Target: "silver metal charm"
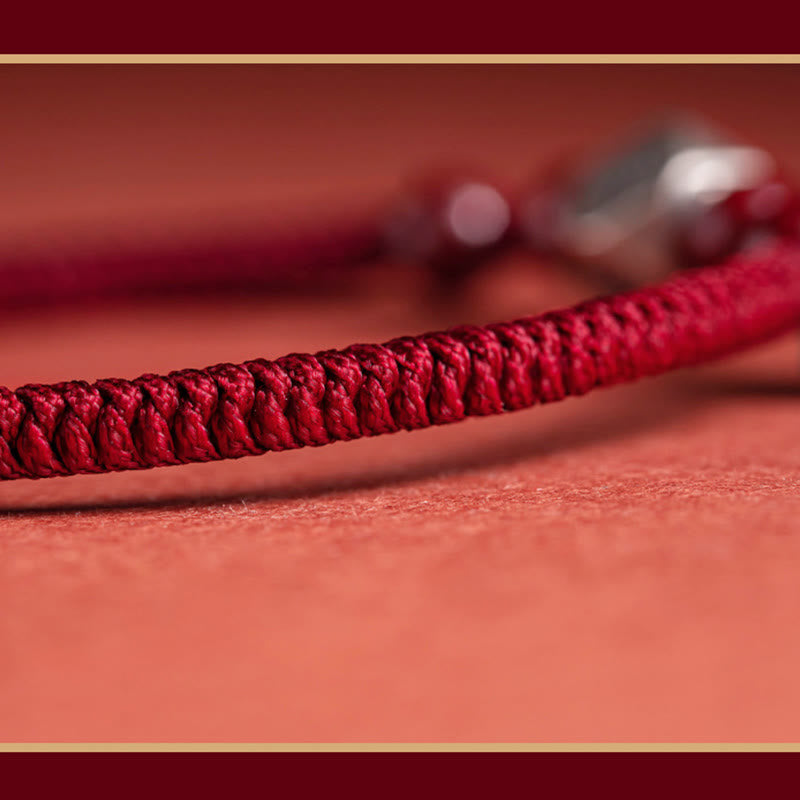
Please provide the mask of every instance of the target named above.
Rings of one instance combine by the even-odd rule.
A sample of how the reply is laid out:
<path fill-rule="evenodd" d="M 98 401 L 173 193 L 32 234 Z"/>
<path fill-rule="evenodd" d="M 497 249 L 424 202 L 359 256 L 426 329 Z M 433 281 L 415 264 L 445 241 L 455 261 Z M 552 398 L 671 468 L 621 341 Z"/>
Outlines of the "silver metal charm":
<path fill-rule="evenodd" d="M 754 188 L 769 178 L 775 171 L 774 159 L 765 151 L 736 141 L 694 117 L 683 115 L 640 131 L 625 146 L 578 164 L 576 169 L 566 177 L 559 195 L 553 233 L 555 248 L 571 260 L 600 267 L 618 280 L 637 285 L 659 279 L 681 265 L 677 259 L 675 241 L 682 227 L 695 216 L 737 191 Z"/>

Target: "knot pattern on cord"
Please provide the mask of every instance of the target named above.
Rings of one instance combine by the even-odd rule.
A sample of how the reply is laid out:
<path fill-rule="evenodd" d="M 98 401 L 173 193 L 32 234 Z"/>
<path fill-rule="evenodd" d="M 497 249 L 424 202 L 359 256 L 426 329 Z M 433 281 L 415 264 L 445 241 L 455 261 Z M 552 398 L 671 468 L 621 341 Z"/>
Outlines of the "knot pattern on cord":
<path fill-rule="evenodd" d="M 682 273 L 662 285 L 585 302 L 568 309 L 486 327 L 462 326 L 448 331 L 395 339 L 380 345 L 354 345 L 343 350 L 285 356 L 274 361 L 258 359 L 239 364 L 222 364 L 201 370 L 181 370 L 165 376 L 146 374 L 134 380 L 73 381 L 49 385 L 26 385 L 14 391 L 0 387 L 0 478 L 8 480 L 139 469 L 240 457 L 451 423 L 470 417 L 513 411 L 715 358 L 786 332 L 800 321 L 800 246 L 784 243 L 713 266 Z"/>

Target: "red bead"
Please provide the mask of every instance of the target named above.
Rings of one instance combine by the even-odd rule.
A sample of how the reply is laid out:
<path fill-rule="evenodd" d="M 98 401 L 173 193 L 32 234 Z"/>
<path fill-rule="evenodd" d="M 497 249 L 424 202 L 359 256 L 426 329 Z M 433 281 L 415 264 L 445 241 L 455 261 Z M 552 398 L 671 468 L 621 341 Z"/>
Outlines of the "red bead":
<path fill-rule="evenodd" d="M 770 224 L 779 219 L 784 212 L 791 203 L 795 193 L 786 182 L 778 178 L 768 181 L 758 187 L 744 191 L 736 192 L 725 201 L 725 205 L 730 209 L 736 221 L 742 226 Z"/>
<path fill-rule="evenodd" d="M 754 188 L 733 193 L 723 201 L 707 208 L 686 223 L 680 237 L 681 256 L 691 265 L 710 263 L 723 259 L 737 250 L 749 249 L 764 241 L 783 235 L 788 235 L 793 228 L 800 237 L 800 226 L 797 215 L 792 217 L 793 210 L 797 205 L 797 196 L 788 183 L 779 178 L 773 178 Z"/>

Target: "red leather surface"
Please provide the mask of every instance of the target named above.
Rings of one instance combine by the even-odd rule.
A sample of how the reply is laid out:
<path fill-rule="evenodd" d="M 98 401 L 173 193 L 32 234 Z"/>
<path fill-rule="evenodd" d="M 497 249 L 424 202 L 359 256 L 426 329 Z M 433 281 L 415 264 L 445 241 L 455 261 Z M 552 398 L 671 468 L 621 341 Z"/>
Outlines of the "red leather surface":
<path fill-rule="evenodd" d="M 794 685 L 800 654 L 793 631 L 800 604 L 798 539 L 797 342 L 791 337 L 733 361 L 496 419 L 223 463 L 0 486 L 0 740 L 13 741 L 797 741 L 800 695 Z M 652 111 L 688 104 L 768 146 L 799 174 L 797 67 L 453 67 L 2 68 L 0 89 L 7 112 L 0 134 L 6 169 L 0 191 L 0 232 L 5 247 L 38 238 L 161 235 L 368 202 L 422 164 L 456 160 L 485 164 L 513 183 L 565 148 L 581 148 Z M 499 264 L 445 308 L 426 301 L 417 275 L 349 297 L 187 299 L 5 315 L 2 383 L 122 376 L 378 340 L 461 322 L 481 322 L 543 310 L 593 291 L 548 266 L 518 259 Z"/>

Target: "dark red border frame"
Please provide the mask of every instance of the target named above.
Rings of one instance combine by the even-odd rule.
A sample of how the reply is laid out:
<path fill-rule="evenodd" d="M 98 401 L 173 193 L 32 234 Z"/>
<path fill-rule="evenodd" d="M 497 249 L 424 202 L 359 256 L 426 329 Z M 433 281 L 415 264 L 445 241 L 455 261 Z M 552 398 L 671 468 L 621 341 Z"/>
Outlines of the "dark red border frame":
<path fill-rule="evenodd" d="M 145 0 L 132 4 L 78 1 L 71 3 L 7 3 L 0 28 L 0 53 L 126 54 L 269 53 L 487 54 L 514 53 L 549 54 L 657 54 L 798 53 L 797 25 L 774 0 L 762 0 L 755 9 L 736 12 L 730 4 L 676 0 L 655 4 L 617 0 L 612 3 L 514 3 L 498 0 L 486 5 L 409 0 L 399 4 L 343 0 L 333 3 L 257 3 L 229 0 L 222 8 L 206 4 Z M 667 796 L 711 790 L 718 795 L 728 787 L 761 793 L 791 785 L 800 761 L 800 754 L 749 753 L 669 754 L 607 753 L 410 753 L 308 753 L 301 754 L 191 753 L 1 753 L 0 762 L 4 787 L 22 786 L 26 797 L 78 788 L 82 794 L 158 793 L 179 789 L 183 797 L 198 787 L 231 796 L 238 787 L 249 793 L 286 787 L 294 794 L 329 793 L 342 788 L 352 795 L 408 796 L 445 790 L 449 797 L 466 789 L 490 797 L 553 789 L 563 794 L 597 794 L 602 786 L 619 794 Z"/>
<path fill-rule="evenodd" d="M 338 53 L 409 54 L 500 53 L 573 54 L 578 53 L 633 54 L 792 53 L 798 51 L 797 28 L 787 9 L 792 4 L 763 0 L 755 7 L 739 7 L 717 0 L 663 0 L 659 3 L 612 0 L 602 3 L 495 1 L 485 4 L 435 0 L 404 0 L 400 3 L 359 0 L 292 3 L 231 0 L 222 5 L 170 0 L 141 0 L 135 4 L 78 0 L 68 3 L 5 3 L 0 28 L 0 53 L 184 53 Z"/>
<path fill-rule="evenodd" d="M 7 796 L 62 796 L 70 789 L 82 796 L 181 796 L 195 796 L 197 788 L 219 797 L 260 796 L 334 796 L 340 793 L 354 797 L 458 797 L 468 793 L 486 797 L 544 796 L 563 797 L 567 796 L 662 797 L 724 796 L 731 787 L 748 796 L 778 796 L 794 785 L 800 760 L 798 753 L 342 753 L 59 753 L 8 753 L 0 755 L 0 767 Z M 12 791 L 18 785 L 25 795 Z"/>

